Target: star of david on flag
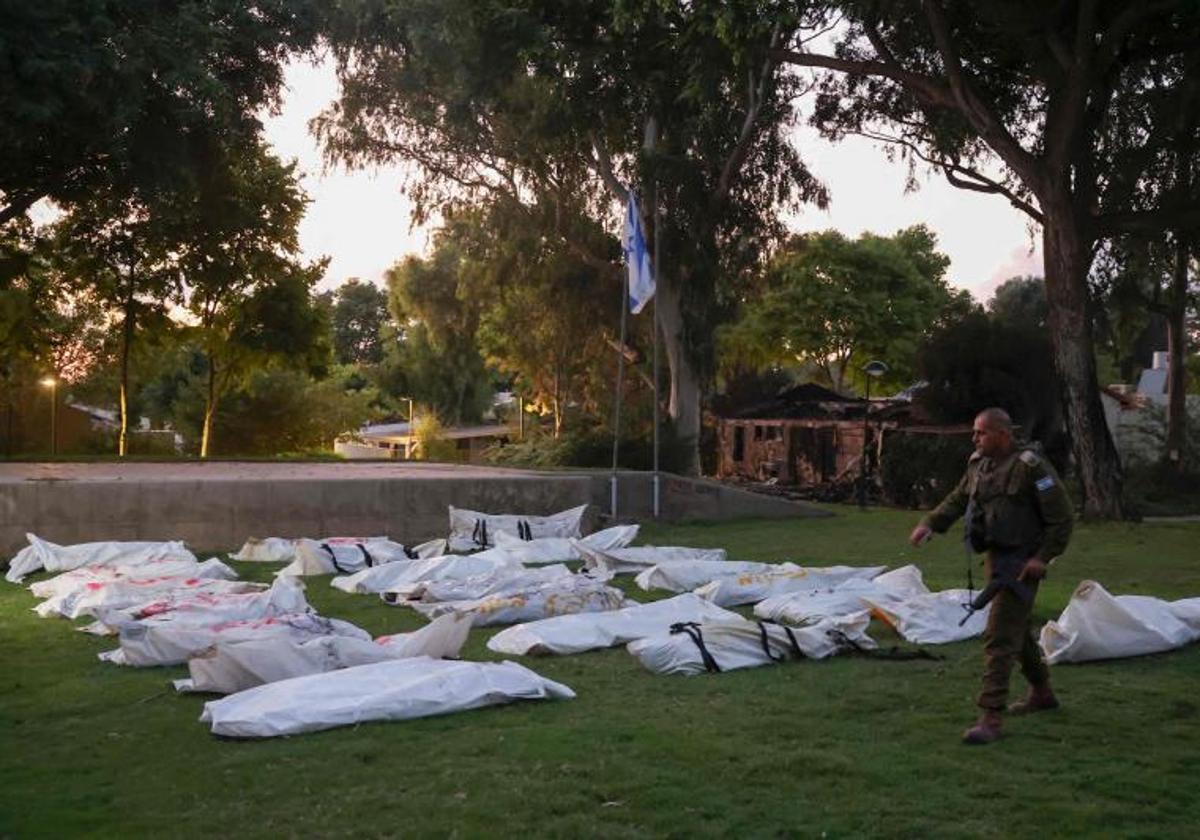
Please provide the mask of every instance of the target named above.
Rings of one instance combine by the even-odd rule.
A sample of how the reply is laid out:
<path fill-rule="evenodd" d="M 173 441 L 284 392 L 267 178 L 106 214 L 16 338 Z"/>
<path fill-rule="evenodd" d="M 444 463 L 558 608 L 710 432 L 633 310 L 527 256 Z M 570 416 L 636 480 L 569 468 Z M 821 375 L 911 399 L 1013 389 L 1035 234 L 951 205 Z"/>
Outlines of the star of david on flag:
<path fill-rule="evenodd" d="M 628 195 L 627 205 L 622 235 L 622 247 L 627 270 L 631 314 L 639 314 L 656 292 L 656 284 L 636 198 L 631 190 Z"/>

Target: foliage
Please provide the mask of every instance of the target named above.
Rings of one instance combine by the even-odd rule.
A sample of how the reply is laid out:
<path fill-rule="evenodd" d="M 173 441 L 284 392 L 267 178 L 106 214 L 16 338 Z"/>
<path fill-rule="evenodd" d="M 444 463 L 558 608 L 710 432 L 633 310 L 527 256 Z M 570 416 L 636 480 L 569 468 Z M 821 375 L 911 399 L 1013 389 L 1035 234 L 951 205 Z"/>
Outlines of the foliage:
<path fill-rule="evenodd" d="M 946 423 L 969 423 L 983 407 L 998 406 L 1008 411 L 1028 439 L 1040 442 L 1054 462 L 1061 465 L 1065 460 L 1067 443 L 1064 434 L 1060 389 L 1050 358 L 1051 350 L 1046 330 L 1025 322 L 1013 322 L 987 314 L 977 307 L 965 315 L 945 323 L 932 333 L 917 352 L 918 376 L 930 384 L 919 392 L 918 399 L 936 421 Z"/>
<path fill-rule="evenodd" d="M 214 420 L 222 394 L 238 379 L 266 362 L 287 363 L 319 372 L 330 356 L 328 324 L 311 291 L 324 272 L 325 261 L 305 265 L 299 258 L 298 227 L 307 202 L 295 173 L 295 164 L 284 165 L 262 145 L 250 144 L 228 149 L 199 194 L 182 243 L 179 271 L 184 279 L 187 307 L 195 321 L 192 340 L 204 351 L 208 373 L 200 456 L 208 455 Z"/>
<path fill-rule="evenodd" d="M 975 449 L 968 433 L 954 435 L 946 434 L 908 433 L 901 429 L 887 432 L 884 438 L 879 478 L 884 501 L 888 504 L 908 508 L 929 508 L 939 503 L 957 484 L 964 472 L 968 458 Z"/>
<path fill-rule="evenodd" d="M 334 291 L 321 297 L 329 303 L 329 315 L 333 332 L 333 347 L 336 360 L 342 364 L 375 365 L 383 360 L 383 328 L 390 321 L 387 294 L 372 283 L 351 278 Z"/>
<path fill-rule="evenodd" d="M 488 365 L 513 383 L 513 389 L 537 410 L 553 416 L 555 433 L 560 433 L 569 407 L 593 417 L 600 416 L 611 397 L 615 331 L 619 318 L 621 290 L 615 263 L 586 260 L 551 233 L 556 219 L 545 214 L 533 219 L 502 200 L 454 214 L 442 233 L 460 249 L 459 294 L 481 301 L 478 343 Z M 586 218 L 575 218 L 568 223 L 582 232 L 591 226 L 590 239 L 614 257 L 618 244 Z M 648 343 L 644 318 L 627 332 L 626 345 L 636 346 Z M 550 208 L 557 218 L 570 209 Z"/>
<path fill-rule="evenodd" d="M 486 366 L 478 348 L 477 333 L 485 300 L 470 291 L 462 279 L 465 259 L 457 244 L 443 236 L 438 239 L 434 252 L 428 259 L 410 257 L 392 267 L 386 274 L 390 311 L 397 322 L 406 324 L 404 340 L 392 346 L 394 364 L 402 369 L 409 389 L 407 396 L 432 409 L 441 420 L 451 425 L 479 421 L 491 401 L 492 388 Z"/>
<path fill-rule="evenodd" d="M 770 51 L 794 28 L 794 17 L 768 2 L 629 3 L 600 0 L 563 4 L 529 0 L 518 2 L 407 2 L 357 7 L 331 37 L 343 86 L 342 99 L 316 122 L 330 157 L 355 165 L 403 158 L 418 162 L 422 174 L 410 185 L 419 215 L 499 197 L 534 218 L 555 207 L 557 224 L 544 232 L 591 260 L 612 258 L 593 248 L 574 218 L 610 225 L 629 188 L 639 193 L 649 222 L 653 195 L 657 195 L 659 305 L 670 381 L 668 409 L 685 436 L 698 434 L 701 389 L 713 378 L 712 333 L 733 303 L 731 288 L 783 232 L 778 213 L 800 199 L 826 200 L 824 192 L 787 140 L 797 79 L 781 73 Z"/>
<path fill-rule="evenodd" d="M 997 287 L 987 305 L 988 314 L 995 320 L 1008 326 L 1032 328 L 1043 330 L 1048 327 L 1048 309 L 1044 281 L 1041 277 L 1031 276 L 1009 278 Z"/>
<path fill-rule="evenodd" d="M 37 3 L 7 2 L 0 13 L 0 101 L 5 102 L 5 118 L 0 124 L 0 226 L 20 217 L 37 201 L 46 197 L 67 208 L 98 193 L 158 192 L 165 186 L 202 179 L 215 138 L 249 138 L 257 132 L 261 111 L 277 104 L 285 57 L 314 46 L 321 23 L 323 4 L 305 0 L 191 0 L 175 3 L 111 3 L 100 0 L 46 0 Z"/>
<path fill-rule="evenodd" d="M 577 429 L 566 432 L 557 437 L 544 434 L 530 434 L 523 440 L 490 447 L 486 454 L 488 461 L 497 465 L 536 468 L 576 467 L 587 468 L 611 468 L 613 439 L 611 431 L 600 427 L 588 429 Z M 620 469 L 649 470 L 653 468 L 653 438 L 644 434 L 633 435 L 625 434 L 619 442 L 619 465 Z M 680 439 L 669 424 L 660 431 L 660 469 L 667 472 L 679 472 L 690 455 L 689 443 Z"/>
<path fill-rule="evenodd" d="M 411 433 L 417 439 L 413 454 L 419 459 L 429 461 L 450 462 L 458 460 L 457 448 L 454 441 L 445 437 L 445 429 L 435 413 L 427 412 L 422 414 L 417 414 L 412 422 Z"/>
<path fill-rule="evenodd" d="M 578 697 L 249 743 L 213 737 L 198 720 L 207 696 L 175 693 L 166 681 L 187 676 L 186 668 L 120 668 L 95 660 L 114 641 L 75 632 L 71 622 L 37 619 L 28 590 L 7 584 L 0 591 L 0 677 L 5 745 L 0 761 L 0 832 L 7 835 L 254 836 L 359 834 L 432 836 L 506 833 L 528 836 L 916 836 L 993 837 L 1001 825 L 1006 836 L 1191 836 L 1200 796 L 1192 782 L 1200 720 L 1193 697 L 1200 674 L 1200 645 L 1156 656 L 1054 668 L 1063 711 L 1008 721 L 1008 737 L 983 756 L 957 743 L 971 717 L 982 663 L 979 640 L 937 647 L 943 661 L 907 663 L 843 657 L 688 678 L 650 675 L 622 647 L 577 656 L 541 657 L 523 664 L 574 689 Z M 737 559 L 812 565 L 918 563 L 932 590 L 964 586 L 962 547 L 956 535 L 935 539 L 918 552 L 905 544 L 915 518 L 911 512 L 838 508 L 836 517 L 642 527 L 641 543 L 725 548 Z M 1039 590 L 1036 621 L 1057 617 L 1081 578 L 1097 579 L 1112 591 L 1176 599 L 1195 595 L 1198 524 L 1192 523 L 1100 526 L 1081 522 L 1070 546 Z M 315 584 L 305 593 L 319 614 L 351 621 L 373 635 L 414 631 L 426 622 L 413 612 Z M 462 658 L 499 661 L 485 646 L 493 628 L 472 630 Z M 269 582 L 274 568 L 233 563 L 244 578 Z M 625 576 L 616 581 L 635 601 L 651 599 Z M 877 621 L 870 632 L 885 647 L 899 640 Z M 804 784 L 746 783 L 771 776 Z M 1114 702 L 1114 692 L 1129 688 L 1128 702 Z"/>
<path fill-rule="evenodd" d="M 766 271 L 765 292 L 745 303 L 738 321 L 719 332 L 726 367 L 748 365 L 759 368 L 814 364 L 836 390 L 844 392 L 854 381 L 848 374 L 870 358 L 886 361 L 892 383 L 911 384 L 917 345 L 956 298 L 943 279 L 950 259 L 936 250 L 936 238 L 925 226 L 914 226 L 887 238 L 867 233 L 852 241 L 837 231 L 795 237 L 773 258 Z"/>
<path fill-rule="evenodd" d="M 373 390 L 348 387 L 350 372 L 340 368 L 333 376 L 319 380 L 291 366 L 267 365 L 253 369 L 224 395 L 221 413 L 216 418 L 211 456 L 249 455 L 266 456 L 289 452 L 330 451 L 338 434 L 357 429 L 374 416 L 372 403 L 376 396 Z M 184 438 L 185 452 L 198 453 L 203 433 L 207 370 L 203 352 L 185 345 L 173 354 L 176 364 L 146 385 L 142 396 L 150 416 L 175 428 Z"/>
<path fill-rule="evenodd" d="M 831 139 L 855 133 L 889 144 L 911 163 L 923 160 L 960 188 L 1002 196 L 1041 226 L 1053 351 L 1089 516 L 1121 517 L 1120 464 L 1106 430 L 1097 379 L 1086 278 L 1098 243 L 1115 236 L 1195 227 L 1200 219 L 1200 179 L 1179 178 L 1172 164 L 1195 157 L 1182 152 L 1200 130 L 1200 68 L 1193 45 L 1200 9 L 1195 3 L 1054 5 L 934 0 L 901 5 L 839 0 L 814 4 L 820 26 L 838 25 L 831 50 L 814 49 L 811 31 L 799 33 L 784 56 L 791 63 L 823 73 L 813 119 Z"/>

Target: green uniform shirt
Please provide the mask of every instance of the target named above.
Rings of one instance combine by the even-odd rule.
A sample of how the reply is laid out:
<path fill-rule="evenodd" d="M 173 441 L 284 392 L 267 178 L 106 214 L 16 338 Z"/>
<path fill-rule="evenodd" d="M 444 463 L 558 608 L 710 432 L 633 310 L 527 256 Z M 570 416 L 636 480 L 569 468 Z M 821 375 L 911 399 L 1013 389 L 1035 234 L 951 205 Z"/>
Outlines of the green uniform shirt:
<path fill-rule="evenodd" d="M 987 547 L 1001 549 L 1022 549 L 1047 561 L 1061 554 L 1067 546 L 1073 526 L 1072 506 L 1059 476 L 1047 460 L 1032 450 L 1018 449 L 996 460 L 973 453 L 958 486 L 922 521 L 937 533 L 944 533 L 966 510 L 973 493 L 978 508 L 982 511 Z"/>

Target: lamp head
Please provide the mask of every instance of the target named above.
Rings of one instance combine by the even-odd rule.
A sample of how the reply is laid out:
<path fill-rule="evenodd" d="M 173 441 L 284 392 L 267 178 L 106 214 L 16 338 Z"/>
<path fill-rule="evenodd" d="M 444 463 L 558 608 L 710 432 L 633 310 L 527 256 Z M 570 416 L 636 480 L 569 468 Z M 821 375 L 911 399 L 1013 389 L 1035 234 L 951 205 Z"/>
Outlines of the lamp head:
<path fill-rule="evenodd" d="M 45 387 L 53 387 L 57 384 L 57 380 L 51 376 L 46 376 L 40 380 L 40 384 Z"/>
<path fill-rule="evenodd" d="M 871 360 L 864 365 L 862 369 L 869 376 L 873 378 L 878 378 L 885 374 L 889 368 L 884 362 L 877 360 Z"/>

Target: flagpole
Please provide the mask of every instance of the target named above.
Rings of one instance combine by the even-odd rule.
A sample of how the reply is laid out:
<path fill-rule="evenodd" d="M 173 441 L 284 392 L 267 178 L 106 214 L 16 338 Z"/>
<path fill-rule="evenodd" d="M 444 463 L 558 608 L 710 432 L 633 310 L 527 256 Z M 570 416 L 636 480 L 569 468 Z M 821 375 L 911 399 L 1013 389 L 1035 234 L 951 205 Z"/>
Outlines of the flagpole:
<path fill-rule="evenodd" d="M 653 204 L 654 228 L 653 270 L 655 282 L 655 294 L 652 301 L 653 361 L 653 460 L 653 517 L 657 520 L 660 516 L 660 476 L 659 472 L 660 444 L 660 398 L 659 324 L 657 311 L 658 283 L 661 266 L 661 239 L 660 234 L 661 220 L 659 215 L 658 186 L 656 179 L 654 186 Z"/>
<path fill-rule="evenodd" d="M 610 479 L 610 515 L 615 522 L 618 514 L 618 479 L 617 475 L 619 451 L 621 411 L 625 354 L 627 311 L 629 307 L 629 292 L 628 271 L 622 271 L 621 315 L 620 319 L 617 375 L 614 405 L 612 468 Z"/>

